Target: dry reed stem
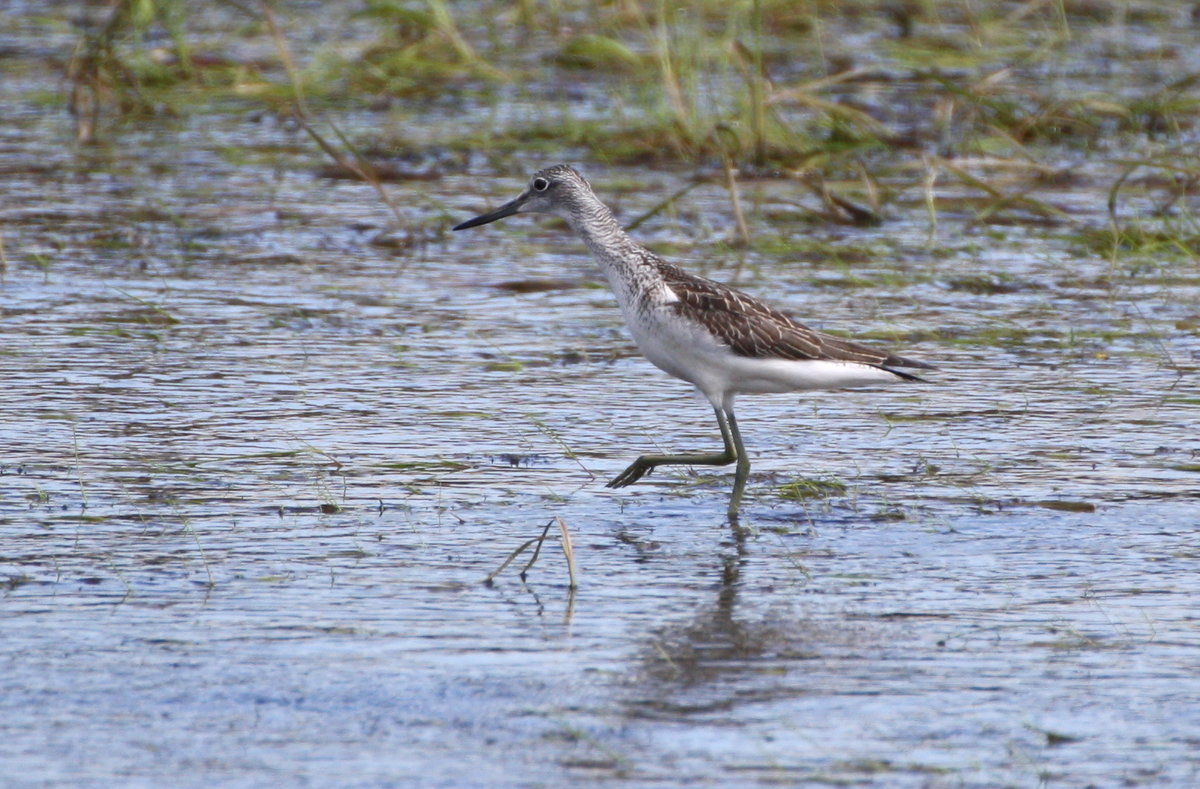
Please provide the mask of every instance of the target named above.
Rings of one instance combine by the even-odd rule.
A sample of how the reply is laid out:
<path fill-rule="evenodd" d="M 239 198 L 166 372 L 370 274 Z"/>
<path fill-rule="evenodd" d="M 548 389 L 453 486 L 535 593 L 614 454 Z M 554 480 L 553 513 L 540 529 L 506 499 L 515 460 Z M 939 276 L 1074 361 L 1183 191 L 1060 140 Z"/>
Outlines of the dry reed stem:
<path fill-rule="evenodd" d="M 304 97 L 303 85 L 286 40 L 277 22 L 269 0 L 260 0 L 260 6 L 293 91 L 293 117 L 300 126 L 335 163 L 348 170 L 373 187 L 383 203 L 388 207 L 399 225 L 406 224 L 397 206 L 385 190 L 382 181 L 368 160 L 360 154 L 336 125 L 330 122 L 331 127 L 343 145 L 350 150 L 351 156 L 346 156 L 321 135 L 312 125 Z"/>

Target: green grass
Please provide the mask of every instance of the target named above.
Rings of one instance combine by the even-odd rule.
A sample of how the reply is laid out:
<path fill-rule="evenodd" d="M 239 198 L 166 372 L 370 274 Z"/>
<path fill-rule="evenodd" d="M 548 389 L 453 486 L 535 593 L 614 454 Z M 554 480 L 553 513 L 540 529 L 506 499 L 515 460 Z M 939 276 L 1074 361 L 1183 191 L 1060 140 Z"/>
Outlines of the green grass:
<path fill-rule="evenodd" d="M 1189 73 L 1167 5 L 1069 2 L 993 5 L 944 0 L 898 3 L 891 0 L 700 1 L 682 6 L 657 0 L 596 4 L 575 0 L 487 9 L 437 0 L 373 0 L 327 4 L 321 11 L 331 33 L 314 45 L 296 30 L 312 21 L 302 10 L 204 0 L 117 0 L 105 23 L 85 33 L 67 71 L 80 141 L 122 134 L 137 118 L 235 112 L 292 115 L 325 128 L 341 116 L 378 112 L 378 121 L 340 139 L 340 149 L 362 152 L 364 164 L 393 157 L 438 157 L 460 163 L 482 154 L 492 169 L 507 170 L 540 155 L 628 165 L 689 169 L 731 190 L 749 178 L 788 178 L 798 186 L 787 213 L 793 227 L 864 226 L 892 221 L 898 211 L 926 210 L 930 227 L 929 256 L 948 253 L 933 242 L 940 215 L 964 216 L 972 226 L 967 242 L 986 247 L 1009 227 L 1050 228 L 1080 255 L 1109 258 L 1113 276 L 1139 276 L 1200 257 L 1200 224 L 1193 212 L 1200 157 L 1189 139 L 1200 120 L 1200 75 Z M 764 254 L 788 254 L 813 262 L 858 263 L 875 255 L 844 243 L 820 245 L 801 233 L 748 234 L 742 229 L 739 245 Z M 1083 220 L 1056 200 L 1055 190 L 1071 185 L 1109 193 L 1109 221 Z M 948 279 L 948 286 L 985 296 L 1002 294 L 1029 284 L 974 270 Z M 239 58 L 242 42 L 275 43 L 275 57 Z M 818 284 L 849 288 L 877 286 L 877 279 L 848 274 Z M 276 152 L 223 150 L 226 161 L 252 165 Z M 308 152 L 315 164 L 333 149 L 311 144 L 278 155 Z M 515 100 L 528 108 L 517 114 L 480 112 Z M 1076 164 L 1099 161 L 1108 166 L 1100 177 Z M 215 33 L 208 14 L 225 14 L 225 31 Z M 50 99 L 43 91 L 23 98 L 40 106 Z M 1096 43 L 1131 40 L 1145 45 L 1110 44 L 1098 55 Z M 757 216 L 779 214 L 780 205 L 765 204 Z M 1163 77 L 1147 76 L 1147 58 Z M 119 250 L 122 240 L 97 241 Z"/>
<path fill-rule="evenodd" d="M 777 495 L 781 498 L 791 501 L 802 501 L 816 499 L 825 499 L 844 495 L 847 489 L 846 483 L 832 479 L 817 479 L 801 478 L 778 486 Z"/>

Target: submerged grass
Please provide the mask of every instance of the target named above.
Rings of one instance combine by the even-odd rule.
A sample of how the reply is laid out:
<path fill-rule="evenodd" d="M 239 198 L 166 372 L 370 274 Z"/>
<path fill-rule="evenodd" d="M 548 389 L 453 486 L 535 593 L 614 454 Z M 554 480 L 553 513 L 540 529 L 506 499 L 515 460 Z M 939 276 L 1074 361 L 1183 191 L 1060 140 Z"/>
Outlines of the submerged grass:
<path fill-rule="evenodd" d="M 920 143 L 912 131 L 947 148 L 978 152 L 997 147 L 1025 156 L 1024 146 L 1037 141 L 1089 146 L 1116 120 L 1122 129 L 1168 134 L 1192 126 L 1199 108 L 1190 73 L 1133 97 L 1061 94 L 1018 81 L 1019 71 L 1060 68 L 1089 31 L 1130 24 L 1130 13 L 1077 14 L 1069 4 L 1047 19 L 1042 2 L 1017 3 L 1010 14 L 972 8 L 947 0 L 910 4 L 873 0 L 850 3 L 699 2 L 685 9 L 659 0 L 636 0 L 598 7 L 578 2 L 557 3 L 557 13 L 518 6 L 495 13 L 484 4 L 449 4 L 442 1 L 371 0 L 365 4 L 330 4 L 327 12 L 341 28 L 373 31 L 374 39 L 356 48 L 315 52 L 302 73 L 310 93 L 336 102 L 369 96 L 438 101 L 450 94 L 490 101 L 515 86 L 561 79 L 619 103 L 625 117 L 591 140 L 596 146 L 651 132 L 663 158 L 688 161 L 730 154 L 741 167 L 806 166 L 820 159 L 844 160 L 866 150 L 905 148 Z M 236 61 L 197 47 L 189 34 L 189 16 L 215 10 L 174 0 L 119 0 L 104 23 L 83 38 L 69 73 L 78 95 L 71 99 L 81 119 L 107 100 L 124 112 L 146 110 L 145 89 L 223 87 L 230 95 L 257 95 L 270 84 L 270 64 Z M 272 5 L 230 5 L 231 25 L 267 33 Z M 869 93 L 902 85 L 911 97 L 908 117 L 865 98 Z M 856 43 L 871 29 L 871 58 L 839 44 L 839 36 L 853 32 Z M 166 55 L 143 44 L 150 32 L 165 31 L 172 48 Z M 1170 13 L 1138 16 L 1138 24 L 1168 30 Z M 901 130 L 910 121 L 924 121 L 924 130 Z M 1166 47 L 1157 57 L 1168 61 L 1180 57 Z"/>
<path fill-rule="evenodd" d="M 776 493 L 783 499 L 793 501 L 801 501 L 815 499 L 825 499 L 846 494 L 847 487 L 845 483 L 835 479 L 817 478 L 802 478 L 780 485 Z"/>
<path fill-rule="evenodd" d="M 684 8 L 661 0 L 632 0 L 603 6 L 567 1 L 536 11 L 526 3 L 496 10 L 485 3 L 448 4 L 442 0 L 385 0 L 327 5 L 330 29 L 367 35 L 366 43 L 308 51 L 294 64 L 282 45 L 278 63 L 225 56 L 226 43 L 193 34 L 193 18 L 223 12 L 241 36 L 280 36 L 279 10 L 264 0 L 256 5 L 186 4 L 176 0 L 118 0 L 102 23 L 83 37 L 68 70 L 80 140 L 95 141 L 102 108 L 122 114 L 193 111 L 197 101 L 230 99 L 299 116 L 312 128 L 306 99 L 329 111 L 366 106 L 400 110 L 411 122 L 448 101 L 496 104 L 523 96 L 535 101 L 570 84 L 577 95 L 563 101 L 554 117 L 522 116 L 486 127 L 449 130 L 432 143 L 435 148 L 503 156 L 573 148 L 613 163 L 698 165 L 737 174 L 801 176 L 814 185 L 847 177 L 862 180 L 870 194 L 870 206 L 855 205 L 841 189 L 819 188 L 827 211 L 816 213 L 819 221 L 879 222 L 884 200 L 943 178 L 974 194 L 974 222 L 1071 222 L 1070 212 L 1038 196 L 1063 170 L 1041 162 L 1048 152 L 1092 155 L 1105 137 L 1124 134 L 1161 169 L 1195 184 L 1198 154 L 1155 155 L 1150 150 L 1195 128 L 1200 112 L 1194 89 L 1200 74 L 1188 73 L 1181 50 L 1165 44 L 1151 55 L 1177 75 L 1148 89 L 1111 92 L 1094 86 L 1090 41 L 1134 25 L 1147 36 L 1170 40 L 1174 13 L 1162 2 L 1122 9 L 1110 4 L 1022 2 L 994 8 L 941 0 L 918 3 L 755 0 L 733 3 L 704 0 Z M 314 133 L 316 143 L 366 181 L 372 168 L 357 151 L 374 149 L 389 135 L 382 127 L 374 141 L 341 141 L 355 155 L 339 156 Z M 1105 58 L 1115 84 L 1127 84 L 1146 55 L 1128 45 Z M 406 139 L 382 146 L 396 155 L 424 153 L 431 141 Z M 896 169 L 917 151 L 937 153 L 923 168 Z M 1027 168 L 1025 179 L 996 178 L 996 164 Z M 160 33 L 171 43 L 168 51 L 145 44 Z M 890 188 L 882 189 L 872 174 L 890 171 Z"/>

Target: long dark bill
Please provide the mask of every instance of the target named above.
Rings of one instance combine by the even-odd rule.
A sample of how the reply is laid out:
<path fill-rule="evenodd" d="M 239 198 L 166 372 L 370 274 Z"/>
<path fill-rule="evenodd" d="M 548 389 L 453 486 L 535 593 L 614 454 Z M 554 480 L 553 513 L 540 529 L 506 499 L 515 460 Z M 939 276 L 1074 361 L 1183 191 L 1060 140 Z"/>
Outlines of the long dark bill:
<path fill-rule="evenodd" d="M 528 198 L 527 194 L 523 194 L 493 211 L 463 222 L 451 228 L 455 231 L 483 225 L 518 213 L 521 207 Z"/>

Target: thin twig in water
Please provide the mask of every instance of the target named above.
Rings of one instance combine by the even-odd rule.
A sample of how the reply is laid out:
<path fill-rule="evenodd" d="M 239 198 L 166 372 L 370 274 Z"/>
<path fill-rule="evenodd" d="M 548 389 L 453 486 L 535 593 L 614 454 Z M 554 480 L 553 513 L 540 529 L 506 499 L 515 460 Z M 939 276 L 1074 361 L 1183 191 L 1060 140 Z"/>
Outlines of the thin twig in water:
<path fill-rule="evenodd" d="M 680 198 L 702 183 L 703 179 L 694 179 L 687 184 L 658 203 L 628 224 L 623 229 L 628 232 L 632 231 L 648 220 L 652 218 L 673 204 Z"/>
<path fill-rule="evenodd" d="M 511 552 L 502 564 L 485 578 L 483 583 L 489 584 L 514 561 L 517 557 L 531 546 L 536 545 L 533 555 L 519 573 L 522 582 L 526 580 L 527 574 L 539 557 L 541 548 L 547 537 L 551 526 L 557 523 L 560 530 L 562 548 L 567 561 L 569 580 L 569 589 L 573 592 L 577 587 L 577 574 L 573 546 L 568 529 L 564 520 L 557 516 L 546 523 L 539 536 L 527 540 Z"/>
<path fill-rule="evenodd" d="M 1017 204 L 1045 219 L 1063 223 L 1078 224 L 1078 221 L 1063 210 L 1046 202 L 1027 196 L 1033 187 L 1014 194 L 1006 195 L 1003 191 L 981 179 L 971 175 L 961 168 L 942 158 L 938 158 L 938 164 L 969 186 L 979 189 L 993 198 L 993 202 L 980 211 L 971 221 L 972 224 L 988 221 L 995 213 L 1011 205 Z"/>
<path fill-rule="evenodd" d="M 260 6 L 293 90 L 292 114 L 295 121 L 337 165 L 351 172 L 374 188 L 381 200 L 389 209 L 400 226 L 405 224 L 397 206 L 385 190 L 381 180 L 368 160 L 360 154 L 335 124 L 330 124 L 338 138 L 351 152 L 351 156 L 345 155 L 313 128 L 305 100 L 303 86 L 285 37 L 278 25 L 268 0 L 260 0 Z"/>
<path fill-rule="evenodd" d="M 76 477 L 80 492 L 82 509 L 87 509 L 88 505 L 88 501 L 87 490 L 83 479 L 80 461 L 80 456 L 77 423 L 77 418 L 71 413 L 70 420 L 72 437 L 73 455 Z"/>
<path fill-rule="evenodd" d="M 923 182 L 923 194 L 929 220 L 929 227 L 926 244 L 931 247 L 935 244 L 938 226 L 935 185 L 938 177 L 939 171 L 935 163 L 926 155 L 923 160 L 926 172 Z"/>
<path fill-rule="evenodd" d="M 296 113 L 301 117 L 307 117 L 307 110 L 304 98 L 303 85 L 286 41 L 277 22 L 269 0 L 260 0 L 260 6 L 262 13 L 275 44 L 276 48 L 286 72 L 293 91 L 293 99 Z"/>
<path fill-rule="evenodd" d="M 504 562 L 484 579 L 483 583 L 489 584 L 518 556 L 531 545 L 539 540 L 544 539 L 544 535 L 541 537 L 535 537 L 527 540 L 511 552 Z M 549 524 L 546 525 L 548 530 Z"/>
<path fill-rule="evenodd" d="M 541 548 L 548 534 L 550 526 L 555 522 L 552 518 L 543 529 L 542 533 L 538 539 L 532 556 L 529 561 L 521 571 L 519 575 L 522 581 L 525 581 L 528 572 L 536 561 L 540 553 Z"/>
<path fill-rule="evenodd" d="M 559 445 L 560 448 L 568 458 L 576 462 L 584 472 L 588 474 L 591 479 L 595 479 L 597 475 L 585 466 L 578 456 L 567 444 L 556 431 L 539 418 L 531 414 L 527 416 L 537 429 L 544 435 Z"/>
<path fill-rule="evenodd" d="M 727 190 L 730 195 L 740 247 L 749 247 L 751 242 L 748 228 L 742 208 L 739 190 L 736 179 L 736 172 L 730 155 L 723 155 L 722 160 Z"/>
<path fill-rule="evenodd" d="M 576 568 L 573 546 L 569 531 L 565 522 L 560 516 L 556 516 L 556 520 L 559 526 L 561 535 L 563 551 L 567 561 L 569 580 L 569 589 L 573 590 L 578 588 Z"/>
<path fill-rule="evenodd" d="M 207 555 L 202 545 L 198 534 L 189 519 L 176 504 L 174 508 L 183 525 L 185 533 L 190 534 L 194 541 L 205 571 L 207 578 L 207 586 L 210 590 L 215 587 L 215 581 Z"/>

